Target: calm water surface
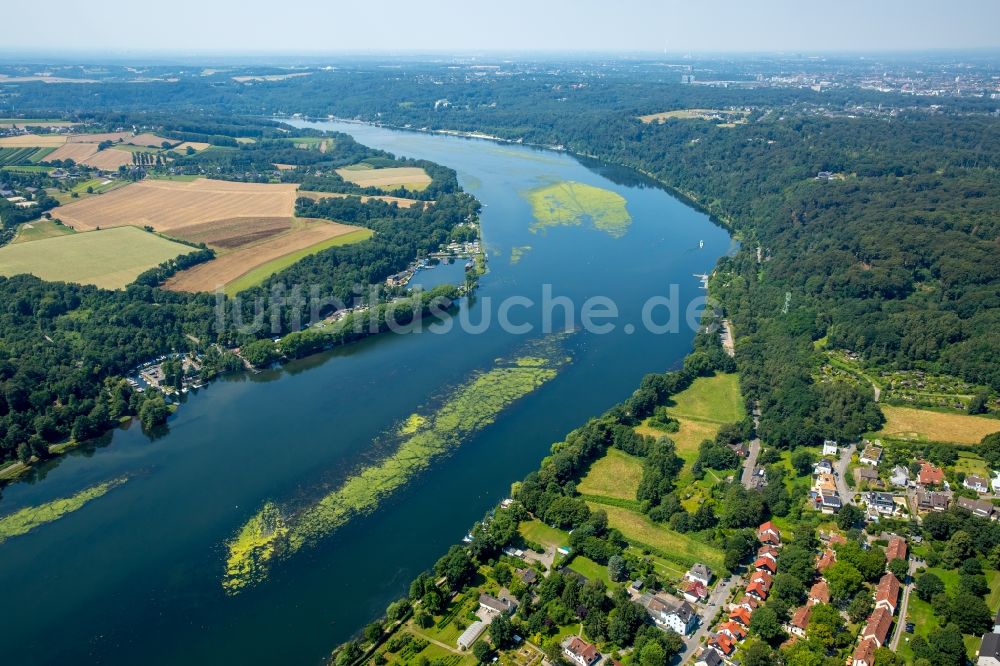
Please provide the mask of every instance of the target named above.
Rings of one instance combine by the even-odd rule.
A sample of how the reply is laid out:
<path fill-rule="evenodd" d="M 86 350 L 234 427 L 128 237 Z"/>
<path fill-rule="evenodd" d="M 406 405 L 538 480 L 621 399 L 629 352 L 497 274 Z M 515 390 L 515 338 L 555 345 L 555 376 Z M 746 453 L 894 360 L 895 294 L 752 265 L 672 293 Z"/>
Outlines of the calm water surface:
<path fill-rule="evenodd" d="M 676 334 L 624 333 L 623 323 L 640 321 L 641 304 L 677 284 L 682 304 L 703 294 L 693 274 L 709 271 L 719 256 L 733 249 L 729 236 L 705 216 L 631 174 L 582 164 L 563 154 L 460 138 L 393 131 L 354 124 L 321 123 L 316 126 L 348 132 L 362 143 L 401 155 L 425 158 L 457 169 L 462 185 L 483 203 L 482 227 L 491 262 L 473 303 L 462 306 L 474 323 L 506 296 L 523 295 L 540 302 L 543 284 L 581 304 L 588 296 L 605 295 L 617 302 L 621 318 L 614 334 L 574 333 L 564 343 L 573 360 L 555 379 L 523 399 L 367 517 L 357 519 L 319 544 L 277 565 L 265 583 L 236 597 L 226 597 L 220 585 L 226 541 L 268 498 L 281 502 L 307 500 L 336 487 L 352 471 L 387 454 L 372 442 L 409 415 L 539 335 L 517 336 L 492 328 L 473 336 L 456 327 L 446 335 L 384 336 L 259 375 L 220 381 L 191 397 L 169 423 L 169 433 L 152 441 L 136 427 L 116 431 L 100 446 L 68 457 L 3 490 L 0 514 L 70 494 L 98 482 L 127 473 L 129 482 L 56 522 L 0 544 L 0 615 L 3 619 L 3 664 L 320 663 L 329 650 L 376 616 L 453 543 L 569 430 L 629 395 L 644 373 L 674 367 L 689 348 L 694 333 L 685 326 Z M 625 197 L 634 223 L 618 240 L 584 225 L 531 233 L 531 210 L 521 193 L 563 179 L 611 189 Z M 417 282 L 433 284 L 448 268 L 419 273 Z M 517 320 L 537 322 L 541 309 L 517 311 Z M 511 247 L 526 248 L 518 262 L 511 263 Z"/>

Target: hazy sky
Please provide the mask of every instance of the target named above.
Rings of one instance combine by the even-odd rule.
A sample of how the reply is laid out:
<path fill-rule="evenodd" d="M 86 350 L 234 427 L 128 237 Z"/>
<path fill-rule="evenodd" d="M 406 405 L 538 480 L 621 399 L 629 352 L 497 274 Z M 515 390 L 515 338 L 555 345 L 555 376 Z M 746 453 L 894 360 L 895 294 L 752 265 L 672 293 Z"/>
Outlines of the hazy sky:
<path fill-rule="evenodd" d="M 270 52 L 387 52 L 504 50 L 705 52 L 710 51 L 776 51 L 895 50 L 1000 47 L 1000 0 L 600 0 L 326 0 L 171 0 L 165 3 L 112 0 L 81 4 L 78 0 L 50 0 L 41 4 L 6 0 L 4 15 L 16 18 L 16 29 L 2 29 L 0 49 L 28 49 L 35 51 L 58 46 L 68 50 L 205 52 L 210 51 Z"/>

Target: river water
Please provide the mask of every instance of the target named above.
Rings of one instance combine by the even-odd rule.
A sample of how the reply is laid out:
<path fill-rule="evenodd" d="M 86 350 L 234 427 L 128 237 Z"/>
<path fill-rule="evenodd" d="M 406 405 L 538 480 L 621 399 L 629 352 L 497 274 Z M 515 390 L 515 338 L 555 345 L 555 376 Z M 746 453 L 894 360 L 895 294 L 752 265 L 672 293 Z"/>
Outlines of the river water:
<path fill-rule="evenodd" d="M 612 298 L 620 313 L 614 333 L 600 334 L 581 329 L 563 339 L 564 351 L 573 358 L 557 377 L 509 407 L 498 418 L 389 499 L 374 514 L 356 519 L 318 544 L 276 565 L 267 581 L 234 597 L 224 595 L 221 585 L 226 541 L 265 501 L 304 502 L 334 488 L 354 470 L 387 454 L 372 442 L 410 415 L 540 335 L 541 307 L 512 309 L 511 320 L 536 324 L 534 332 L 515 335 L 494 324 L 478 335 L 454 326 L 448 334 L 385 335 L 265 373 L 221 380 L 192 396 L 170 420 L 168 433 L 152 441 L 136 427 L 117 430 L 97 446 L 73 453 L 2 491 L 0 515 L 72 494 L 96 483 L 127 474 L 128 482 L 57 521 L 0 544 L 0 602 L 4 664 L 172 664 L 177 663 L 318 664 L 331 649 L 376 616 L 451 545 L 568 431 L 629 395 L 645 373 L 676 367 L 690 346 L 694 331 L 682 323 L 677 332 L 655 333 L 640 325 L 642 305 L 653 296 L 669 296 L 673 284 L 681 307 L 704 294 L 694 274 L 709 272 L 719 256 L 734 249 L 729 235 L 707 218 L 632 172 L 581 163 L 566 154 L 463 138 L 397 131 L 355 124 L 319 123 L 313 126 L 351 133 L 359 142 L 401 155 L 432 160 L 456 169 L 462 186 L 484 204 L 481 223 L 490 263 L 473 303 L 463 303 L 463 316 L 477 324 L 505 298 L 522 295 L 541 303 L 543 284 L 579 305 L 592 295 Z M 576 181 L 623 195 L 633 222 L 620 239 L 584 224 L 531 232 L 532 212 L 523 192 L 559 181 Z M 523 248 L 518 261 L 510 259 L 513 247 Z M 431 270 L 417 282 L 433 283 Z"/>

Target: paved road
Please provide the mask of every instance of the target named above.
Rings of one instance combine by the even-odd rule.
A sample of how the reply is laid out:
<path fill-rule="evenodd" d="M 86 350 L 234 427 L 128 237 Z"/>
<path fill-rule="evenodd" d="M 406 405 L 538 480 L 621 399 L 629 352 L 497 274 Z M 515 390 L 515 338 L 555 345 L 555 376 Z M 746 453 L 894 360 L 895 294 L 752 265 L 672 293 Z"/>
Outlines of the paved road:
<path fill-rule="evenodd" d="M 734 575 L 718 583 L 711 593 L 700 616 L 699 626 L 694 633 L 684 639 L 684 648 L 674 663 L 683 664 L 692 657 L 701 643 L 701 639 L 708 634 L 712 626 L 712 622 L 719 609 L 724 606 L 734 585 L 740 581 L 740 577 Z"/>
<path fill-rule="evenodd" d="M 741 482 L 744 487 L 750 488 L 753 475 L 756 469 L 756 464 L 761 448 L 761 440 L 756 436 L 749 444 L 749 452 L 742 471 Z M 754 409 L 753 418 L 755 433 L 759 427 L 760 413 L 759 405 Z"/>
<path fill-rule="evenodd" d="M 910 596 L 914 586 L 913 582 L 915 573 L 918 565 L 913 557 L 909 560 L 908 575 L 909 582 L 903 587 L 902 594 L 902 598 L 899 607 L 899 612 L 893 635 L 890 642 L 890 649 L 896 653 L 906 622 L 906 615 Z"/>
<path fill-rule="evenodd" d="M 854 449 L 854 444 L 846 446 L 840 448 L 840 457 L 837 462 L 834 470 L 838 493 L 840 494 L 842 502 L 853 504 L 853 498 L 854 492 L 847 486 L 845 478 L 848 472 L 848 466 L 850 462 L 852 453 Z"/>

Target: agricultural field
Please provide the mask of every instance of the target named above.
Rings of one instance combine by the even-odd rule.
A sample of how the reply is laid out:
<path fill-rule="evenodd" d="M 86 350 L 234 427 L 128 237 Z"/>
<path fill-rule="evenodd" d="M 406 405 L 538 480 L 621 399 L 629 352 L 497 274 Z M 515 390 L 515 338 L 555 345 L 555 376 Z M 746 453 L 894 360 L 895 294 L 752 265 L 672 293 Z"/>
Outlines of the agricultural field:
<path fill-rule="evenodd" d="M 22 164 L 25 162 L 37 162 L 44 158 L 53 151 L 53 148 L 47 148 L 25 147 L 21 148 L 15 147 L 0 147 L 0 166 Z"/>
<path fill-rule="evenodd" d="M 335 170 L 337 174 L 346 181 L 362 187 L 376 187 L 385 190 L 393 190 L 401 188 L 417 191 L 424 189 L 431 183 L 431 179 L 424 169 L 417 167 L 401 167 L 373 168 L 367 165 L 355 165 Z"/>
<path fill-rule="evenodd" d="M 105 171 L 116 171 L 121 166 L 126 166 L 133 163 L 132 153 L 127 150 L 122 150 L 111 148 L 102 151 L 98 151 L 88 158 L 79 161 L 89 166 Z"/>
<path fill-rule="evenodd" d="M 257 285 L 275 273 L 289 267 L 303 258 L 336 246 L 351 244 L 365 240 L 371 237 L 373 232 L 367 229 L 354 227 L 352 231 L 328 239 L 307 247 L 281 256 L 253 268 L 226 285 L 225 293 L 230 296 Z"/>
<path fill-rule="evenodd" d="M 379 200 L 388 203 L 396 203 L 399 208 L 409 208 L 415 205 L 427 205 L 433 203 L 414 199 L 384 195 L 385 196 L 361 196 L 349 194 L 300 190 L 297 194 L 298 197 L 305 198 L 317 201 L 327 198 L 340 198 L 355 197 L 360 198 L 362 203 L 366 203 L 371 200 Z"/>
<path fill-rule="evenodd" d="M 71 159 L 78 163 L 83 163 L 90 158 L 97 154 L 97 144 L 91 143 L 67 143 L 57 148 L 46 156 L 46 161 L 51 161 Z"/>
<path fill-rule="evenodd" d="M 58 216 L 62 221 L 80 231 L 128 225 L 151 226 L 158 231 L 174 235 L 178 229 L 203 223 L 240 217 L 293 217 L 297 185 L 240 183 L 216 180 L 198 179 L 189 182 L 156 179 L 142 181 L 103 195 L 72 203 L 58 209 Z"/>
<path fill-rule="evenodd" d="M 518 529 L 521 535 L 528 541 L 539 544 L 546 547 L 556 547 L 567 546 L 569 542 L 569 536 L 567 532 L 551 527 L 536 519 L 520 522 Z"/>
<path fill-rule="evenodd" d="M 216 259 L 179 272 L 164 284 L 165 289 L 176 291 L 212 291 L 222 287 L 231 295 L 258 284 L 271 275 L 293 264 L 302 258 L 337 245 L 361 241 L 371 236 L 372 231 L 354 226 L 319 220 L 287 218 L 291 223 L 287 229 L 267 237 L 261 242 L 240 245 L 238 249 L 228 253 L 221 253 Z M 251 236 L 272 231 L 252 226 Z M 227 239 L 226 243 L 242 243 L 243 239 L 236 237 Z"/>
<path fill-rule="evenodd" d="M 584 223 L 615 238 L 621 237 L 627 232 L 632 220 L 626 208 L 626 201 L 621 195 L 605 189 L 571 181 L 565 181 L 529 190 L 525 195 L 532 208 L 535 221 L 530 228 L 533 232 L 559 226 L 578 226 Z"/>
<path fill-rule="evenodd" d="M 197 152 L 200 152 L 206 150 L 211 147 L 210 143 L 186 141 L 172 148 L 172 150 L 181 153 L 185 153 L 188 147 Z"/>
<path fill-rule="evenodd" d="M 23 224 L 19 227 L 18 232 L 12 243 L 23 243 L 61 236 L 68 235 L 75 233 L 73 229 L 49 220 L 35 220 L 37 221 Z"/>
<path fill-rule="evenodd" d="M 0 138 L 0 147 L 57 147 L 62 145 L 67 142 L 67 136 L 58 134 L 45 134 L 41 135 L 31 134 L 20 135 Z"/>
<path fill-rule="evenodd" d="M 588 473 L 577 486 L 577 490 L 583 494 L 627 500 L 635 500 L 637 488 L 642 477 L 642 460 L 614 448 L 608 448 L 606 455 L 593 463 Z"/>
<path fill-rule="evenodd" d="M 156 148 L 161 148 L 164 142 L 172 146 L 180 142 L 175 139 L 169 139 L 150 133 L 143 133 L 128 139 L 127 143 L 136 146 Z"/>
<path fill-rule="evenodd" d="M 882 410 L 886 418 L 885 426 L 874 436 L 901 439 L 947 442 L 959 444 L 977 444 L 985 435 L 1000 431 L 1000 419 L 956 413 L 948 413 L 882 404 Z"/>
<path fill-rule="evenodd" d="M 124 142 L 133 137 L 131 132 L 111 132 L 109 133 L 99 133 L 79 134 L 69 135 L 65 140 L 70 143 L 78 142 L 85 143 L 100 143 L 106 141 L 110 141 L 114 143 Z"/>
<path fill-rule="evenodd" d="M 89 284 L 108 289 L 122 288 L 133 281 L 139 274 L 167 260 L 192 251 L 190 247 L 132 227 L 124 227 L 88 233 L 65 235 L 9 245 L 0 249 L 0 274 L 7 276 L 24 273 L 30 273 L 48 281 L 62 281 Z"/>

